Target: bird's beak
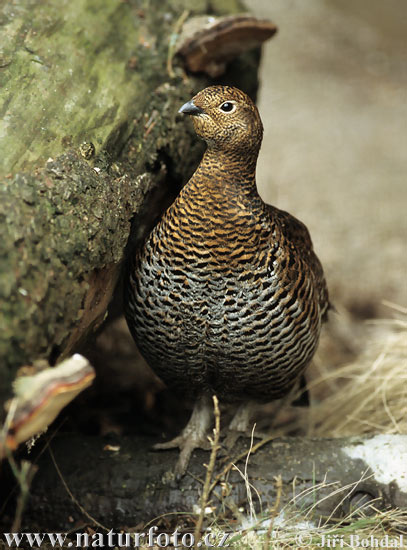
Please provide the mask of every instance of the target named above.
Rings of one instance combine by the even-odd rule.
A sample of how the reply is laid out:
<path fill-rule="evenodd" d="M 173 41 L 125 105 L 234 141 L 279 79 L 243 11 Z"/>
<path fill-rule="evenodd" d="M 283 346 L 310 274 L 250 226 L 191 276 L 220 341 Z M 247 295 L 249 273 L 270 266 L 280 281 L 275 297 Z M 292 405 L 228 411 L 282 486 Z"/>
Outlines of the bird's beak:
<path fill-rule="evenodd" d="M 203 113 L 203 111 L 200 107 L 196 106 L 192 100 L 183 105 L 179 110 L 178 112 L 184 114 L 193 115 L 195 116 Z"/>

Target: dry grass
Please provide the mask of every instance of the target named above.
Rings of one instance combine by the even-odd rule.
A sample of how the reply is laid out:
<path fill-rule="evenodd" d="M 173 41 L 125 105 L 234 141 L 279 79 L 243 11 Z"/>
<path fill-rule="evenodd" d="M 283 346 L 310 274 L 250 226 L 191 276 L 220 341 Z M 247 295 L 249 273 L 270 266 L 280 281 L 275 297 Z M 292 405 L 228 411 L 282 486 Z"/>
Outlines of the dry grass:
<path fill-rule="evenodd" d="M 330 548 L 355 548 L 362 545 L 362 540 L 369 542 L 368 547 L 383 547 L 387 536 L 390 543 L 384 547 L 395 547 L 407 548 L 399 545 L 400 541 L 404 542 L 407 529 L 407 511 L 394 509 L 383 511 L 374 508 L 374 503 L 367 508 L 355 509 L 344 518 L 336 519 L 331 515 L 316 522 L 313 511 L 326 496 L 322 497 L 317 496 L 320 490 L 330 486 L 322 483 L 304 491 L 308 496 L 313 493 L 316 501 L 306 508 L 299 509 L 298 505 L 302 495 L 297 496 L 280 509 L 280 500 L 278 496 L 271 512 L 256 514 L 252 508 L 248 517 L 244 517 L 240 510 L 236 510 L 235 518 L 240 526 L 236 529 L 236 522 L 229 524 L 214 518 L 212 524 L 206 528 L 220 539 L 225 532 L 234 533 L 227 542 L 230 548 L 239 549 L 264 550 L 271 549 L 275 550 L 307 548 L 311 549 Z M 338 490 L 343 493 L 343 499 L 348 498 L 358 481 Z M 246 487 L 252 487 L 246 469 L 240 474 L 246 476 Z"/>
<path fill-rule="evenodd" d="M 383 512 L 378 512 L 372 517 L 365 516 L 344 518 L 340 524 L 334 525 L 323 525 L 317 526 L 305 521 L 286 506 L 274 521 L 272 538 L 267 547 L 274 550 L 293 549 L 322 549 L 335 547 L 357 548 L 356 540 L 369 540 L 371 536 L 379 541 L 384 541 L 386 536 L 390 539 L 402 540 L 399 535 L 407 528 L 407 515 L 406 511 L 394 510 Z M 242 549 L 264 550 L 269 520 L 265 520 L 239 534 L 232 537 L 229 542 L 231 548 Z M 375 547 L 374 542 L 368 547 Z"/>
<path fill-rule="evenodd" d="M 321 387 L 325 386 L 324 398 L 318 403 L 310 407 L 308 435 L 336 437 L 369 433 L 407 434 L 407 313 L 404 319 L 382 320 L 369 322 L 373 330 L 365 350 L 352 362 L 328 372 L 310 384 L 310 393 L 321 391 Z"/>

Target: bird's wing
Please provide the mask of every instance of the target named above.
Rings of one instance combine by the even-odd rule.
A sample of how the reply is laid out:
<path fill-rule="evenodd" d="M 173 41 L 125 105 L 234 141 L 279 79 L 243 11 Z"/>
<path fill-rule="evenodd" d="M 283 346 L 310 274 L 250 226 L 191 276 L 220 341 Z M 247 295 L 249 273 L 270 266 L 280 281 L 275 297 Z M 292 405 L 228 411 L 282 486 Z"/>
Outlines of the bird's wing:
<path fill-rule="evenodd" d="M 328 310 L 332 307 L 329 301 L 328 290 L 322 266 L 317 256 L 314 251 L 310 234 L 306 226 L 299 220 L 290 214 L 273 206 L 269 205 L 269 213 L 275 221 L 278 220 L 283 234 L 288 242 L 292 243 L 299 253 L 301 257 L 314 275 L 319 294 L 319 303 L 323 320 L 326 320 Z"/>

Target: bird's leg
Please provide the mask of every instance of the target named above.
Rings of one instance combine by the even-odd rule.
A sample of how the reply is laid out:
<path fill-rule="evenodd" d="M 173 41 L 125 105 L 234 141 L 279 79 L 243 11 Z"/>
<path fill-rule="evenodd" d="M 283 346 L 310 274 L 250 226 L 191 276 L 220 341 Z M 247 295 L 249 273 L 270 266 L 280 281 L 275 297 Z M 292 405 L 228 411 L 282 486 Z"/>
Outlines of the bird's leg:
<path fill-rule="evenodd" d="M 227 434 L 223 443 L 226 448 L 230 450 L 241 436 L 251 436 L 251 420 L 257 407 L 256 401 L 248 401 L 239 405 L 229 425 Z"/>
<path fill-rule="evenodd" d="M 175 468 L 175 474 L 178 478 L 185 474 L 187 468 L 189 463 L 190 457 L 194 449 L 199 448 L 209 449 L 209 442 L 207 438 L 207 432 L 210 426 L 212 414 L 212 406 L 209 396 L 203 394 L 196 402 L 190 420 L 180 435 L 168 442 L 156 444 L 153 448 L 159 450 L 175 448 L 180 448 L 180 453 L 177 464 Z"/>

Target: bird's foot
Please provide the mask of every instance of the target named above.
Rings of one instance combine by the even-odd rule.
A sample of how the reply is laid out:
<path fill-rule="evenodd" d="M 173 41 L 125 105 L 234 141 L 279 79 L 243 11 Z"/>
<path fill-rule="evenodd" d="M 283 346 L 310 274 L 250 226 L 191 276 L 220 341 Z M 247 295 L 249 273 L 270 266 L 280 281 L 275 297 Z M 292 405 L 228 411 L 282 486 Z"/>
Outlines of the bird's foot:
<path fill-rule="evenodd" d="M 222 442 L 222 446 L 225 450 L 225 454 L 229 454 L 229 453 L 233 448 L 240 437 L 244 436 L 244 432 L 237 430 L 233 430 L 229 428 L 228 431 L 227 435 L 225 437 Z"/>
<path fill-rule="evenodd" d="M 167 442 L 157 444 L 152 447 L 156 450 L 165 450 L 175 448 L 179 448 L 180 452 L 174 471 L 175 478 L 180 478 L 185 474 L 193 451 L 198 448 L 206 450 L 210 450 L 210 445 L 206 436 L 201 438 L 183 433 Z"/>
<path fill-rule="evenodd" d="M 229 428 L 227 434 L 223 440 L 222 446 L 226 451 L 229 454 L 232 450 L 237 442 L 241 437 L 248 439 L 259 439 L 261 440 L 270 437 L 270 434 L 268 433 L 250 429 L 243 431 L 236 430 L 232 430 Z"/>
<path fill-rule="evenodd" d="M 256 403 L 252 402 L 246 402 L 238 407 L 234 416 L 230 423 L 225 437 L 222 443 L 222 447 L 225 448 L 228 453 L 232 450 L 234 446 L 240 437 L 244 437 L 251 438 L 251 437 L 263 439 L 265 434 L 259 432 L 254 429 L 255 426 L 250 422 L 257 407 Z"/>
<path fill-rule="evenodd" d="M 180 454 L 176 465 L 174 471 L 176 478 L 182 477 L 186 472 L 192 452 L 197 448 L 201 448 L 207 450 L 211 448 L 207 436 L 207 431 L 210 425 L 212 408 L 211 408 L 209 399 L 203 395 L 196 403 L 191 417 L 188 423 L 180 435 L 170 441 L 154 445 L 154 450 L 165 450 L 175 448 L 180 448 Z"/>

